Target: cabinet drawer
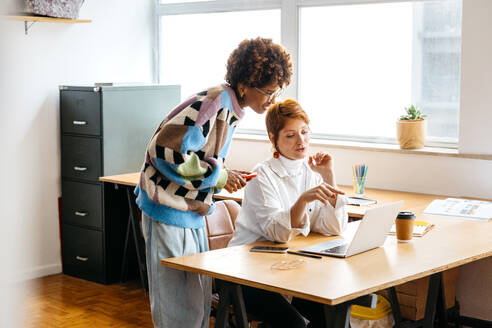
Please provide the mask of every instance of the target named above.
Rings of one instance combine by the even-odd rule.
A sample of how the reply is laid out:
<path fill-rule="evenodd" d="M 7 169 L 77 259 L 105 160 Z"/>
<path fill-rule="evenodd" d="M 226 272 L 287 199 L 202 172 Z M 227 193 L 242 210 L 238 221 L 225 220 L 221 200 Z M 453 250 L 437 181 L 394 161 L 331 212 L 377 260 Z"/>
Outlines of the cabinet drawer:
<path fill-rule="evenodd" d="M 96 182 L 101 175 L 102 168 L 101 151 L 101 140 L 97 138 L 91 138 L 67 136 L 62 136 L 61 148 L 62 154 L 62 177 L 86 179 Z"/>
<path fill-rule="evenodd" d="M 63 224 L 62 233 L 63 249 L 63 272 L 66 274 L 90 280 L 100 282 L 104 282 L 103 257 L 103 243 L 102 232 L 72 226 Z"/>
<path fill-rule="evenodd" d="M 83 225 L 98 228 L 102 228 L 102 186 L 93 184 L 67 181 L 62 181 L 62 218 L 64 223 Z"/>
<path fill-rule="evenodd" d="M 62 133 L 72 133 L 94 135 L 99 136 L 101 133 L 101 127 L 100 92 L 85 91 L 77 91 L 61 90 L 60 95 L 61 121 L 61 129 Z"/>

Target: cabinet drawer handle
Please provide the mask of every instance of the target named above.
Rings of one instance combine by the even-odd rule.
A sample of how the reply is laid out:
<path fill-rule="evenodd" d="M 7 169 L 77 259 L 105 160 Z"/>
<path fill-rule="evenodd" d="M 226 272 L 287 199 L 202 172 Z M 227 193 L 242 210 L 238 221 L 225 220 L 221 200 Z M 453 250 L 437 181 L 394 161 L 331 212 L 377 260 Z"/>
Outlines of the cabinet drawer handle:
<path fill-rule="evenodd" d="M 88 214 L 87 212 L 83 212 L 75 211 L 74 214 L 78 216 L 84 217 L 88 215 Z"/>
<path fill-rule="evenodd" d="M 88 257 L 86 257 L 76 256 L 76 259 L 80 261 L 84 261 L 84 262 L 88 260 Z"/>
<path fill-rule="evenodd" d="M 85 121 L 79 121 L 75 120 L 74 122 L 73 120 L 73 125 L 87 125 L 87 122 Z"/>
<path fill-rule="evenodd" d="M 86 171 L 87 169 L 87 167 L 82 167 L 77 166 L 73 167 L 74 170 L 79 171 Z"/>

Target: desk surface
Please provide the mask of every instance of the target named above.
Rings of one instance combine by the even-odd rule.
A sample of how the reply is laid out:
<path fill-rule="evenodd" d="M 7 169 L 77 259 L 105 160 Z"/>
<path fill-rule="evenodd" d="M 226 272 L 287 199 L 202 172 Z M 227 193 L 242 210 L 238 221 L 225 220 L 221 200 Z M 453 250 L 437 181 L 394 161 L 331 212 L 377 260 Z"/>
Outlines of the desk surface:
<path fill-rule="evenodd" d="M 409 281 L 423 277 L 487 257 L 492 256 L 492 244 L 489 239 L 492 234 L 492 222 L 485 222 L 454 218 L 422 215 L 422 210 L 437 196 L 431 195 L 373 190 L 367 193 L 379 200 L 390 201 L 404 198 L 405 202 L 404 208 L 415 212 L 419 218 L 435 223 L 436 227 L 423 237 L 415 238 L 409 243 L 398 243 L 394 236 L 389 236 L 382 247 L 344 259 L 326 257 L 315 259 L 287 254 L 255 253 L 249 252 L 250 245 L 233 247 L 175 258 L 163 259 L 160 264 L 176 269 L 199 273 L 234 282 L 332 305 L 338 304 L 348 300 Z M 293 251 L 306 246 L 335 238 L 312 234 L 308 237 L 298 237 L 287 244 Z M 272 264 L 281 260 L 297 260 L 302 259 L 306 261 L 301 267 L 285 271 L 271 269 Z"/>
<path fill-rule="evenodd" d="M 122 174 L 118 175 L 107 176 L 99 177 L 100 181 L 118 184 L 131 186 L 135 186 L 138 184 L 139 180 L 140 173 L 139 172 L 135 172 L 135 173 Z"/>
<path fill-rule="evenodd" d="M 118 184 L 130 186 L 134 186 L 138 185 L 140 173 L 138 172 L 136 173 L 132 173 L 117 175 L 100 177 L 99 180 L 105 182 L 113 183 Z M 216 199 L 230 199 L 235 201 L 242 202 L 244 194 L 244 188 L 238 191 L 233 193 L 229 193 L 224 189 L 213 197 Z"/>
<path fill-rule="evenodd" d="M 423 211 L 432 200 L 438 198 L 446 198 L 433 195 L 371 189 L 367 189 L 366 198 L 376 199 L 379 204 L 404 199 L 403 209 L 413 211 L 419 219 L 435 223 L 436 227 L 427 233 L 424 237 L 414 238 L 411 243 L 397 243 L 395 236 L 389 236 L 382 247 L 344 259 L 325 257 L 317 259 L 287 254 L 255 253 L 249 252 L 250 246 L 239 246 L 175 258 L 164 259 L 160 262 L 167 267 L 204 274 L 230 281 L 333 305 L 370 293 L 487 257 L 492 255 L 492 244 L 489 239 L 492 234 L 492 222 L 485 222 L 454 218 L 423 215 Z M 309 245 L 335 238 L 312 234 L 307 238 L 300 236 L 286 244 L 294 251 Z M 104 177 L 100 177 L 101 181 L 133 186 L 137 185 L 139 174 L 134 173 Z M 301 267 L 290 270 L 271 270 L 271 264 L 281 260 L 300 260 L 306 260 Z M 362 214 L 367 207 L 349 206 L 349 212 L 353 215 Z M 349 194 L 352 187 L 340 187 Z M 225 198 L 232 198 L 229 193 L 225 192 Z M 351 225 L 349 230 L 353 230 L 355 226 Z"/>

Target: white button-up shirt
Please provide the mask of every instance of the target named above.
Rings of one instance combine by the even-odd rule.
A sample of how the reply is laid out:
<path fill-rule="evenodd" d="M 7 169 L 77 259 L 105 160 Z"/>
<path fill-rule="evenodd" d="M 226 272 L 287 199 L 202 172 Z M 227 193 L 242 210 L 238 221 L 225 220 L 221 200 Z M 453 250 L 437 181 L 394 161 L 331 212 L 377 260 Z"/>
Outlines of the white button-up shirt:
<path fill-rule="evenodd" d="M 233 246 L 252 243 L 257 241 L 266 240 L 280 242 L 286 242 L 298 234 L 308 235 L 312 231 L 326 235 L 340 235 L 347 227 L 348 216 L 344 205 L 348 203 L 346 197 L 338 195 L 335 207 L 330 204 L 325 205 L 319 201 L 315 201 L 308 203 L 300 228 L 292 228 L 290 212 L 291 208 L 303 192 L 324 183 L 322 177 L 317 173 L 311 170 L 306 160 L 294 161 L 281 157 L 277 159 L 273 158 L 257 165 L 254 169 L 257 173 L 257 177 L 252 179 L 245 188 L 245 192 L 241 210 L 235 222 L 235 232 L 228 246 Z"/>

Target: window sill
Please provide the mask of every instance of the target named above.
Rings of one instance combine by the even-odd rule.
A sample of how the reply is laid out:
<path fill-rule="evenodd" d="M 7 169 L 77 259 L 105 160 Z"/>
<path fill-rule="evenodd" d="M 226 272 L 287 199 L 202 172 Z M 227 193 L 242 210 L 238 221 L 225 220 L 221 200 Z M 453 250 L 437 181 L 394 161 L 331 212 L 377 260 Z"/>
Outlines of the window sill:
<path fill-rule="evenodd" d="M 320 145 L 340 149 L 350 149 L 368 151 L 384 152 L 399 153 L 403 154 L 435 156 L 463 158 L 485 160 L 492 160 L 492 155 L 488 154 L 467 154 L 459 153 L 457 149 L 430 147 L 425 147 L 421 149 L 410 150 L 408 149 L 400 149 L 398 144 L 392 144 L 371 143 L 320 139 L 311 138 L 311 145 Z M 264 142 L 269 142 L 267 136 L 241 133 L 236 133 L 232 138 L 239 140 L 246 140 Z"/>

